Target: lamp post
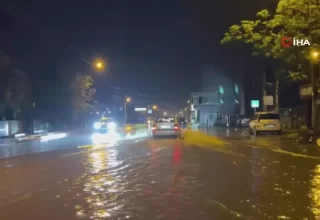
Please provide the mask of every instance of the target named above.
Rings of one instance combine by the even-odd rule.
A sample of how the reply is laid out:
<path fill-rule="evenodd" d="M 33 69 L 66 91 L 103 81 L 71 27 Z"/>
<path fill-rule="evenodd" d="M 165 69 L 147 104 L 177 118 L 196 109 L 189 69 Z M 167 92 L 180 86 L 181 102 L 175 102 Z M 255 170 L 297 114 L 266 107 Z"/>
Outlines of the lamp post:
<path fill-rule="evenodd" d="M 190 100 L 187 100 L 187 106 L 188 112 L 187 113 L 187 117 L 186 117 L 189 122 L 191 122 L 191 107 Z"/>
<path fill-rule="evenodd" d="M 317 99 L 317 87 L 316 83 L 314 67 L 313 63 L 318 61 L 320 55 L 319 51 L 315 50 L 313 50 L 310 55 L 311 59 L 310 65 L 311 69 L 311 78 L 312 96 L 312 127 L 315 131 L 316 130 L 318 129 L 317 116 L 317 103 L 316 105 Z"/>
<path fill-rule="evenodd" d="M 126 126 L 127 123 L 127 102 L 128 104 L 131 100 L 131 98 L 127 97 L 126 99 L 125 97 L 124 106 L 124 122 Z"/>

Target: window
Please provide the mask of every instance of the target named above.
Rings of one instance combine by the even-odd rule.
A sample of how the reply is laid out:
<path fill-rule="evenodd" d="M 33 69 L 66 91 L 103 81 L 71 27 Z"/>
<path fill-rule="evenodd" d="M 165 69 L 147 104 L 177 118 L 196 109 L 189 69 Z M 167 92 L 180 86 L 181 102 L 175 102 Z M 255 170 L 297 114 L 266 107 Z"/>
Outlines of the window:
<path fill-rule="evenodd" d="M 198 98 L 194 96 L 193 98 L 192 96 L 192 103 L 194 104 L 198 104 L 197 99 Z"/>
<path fill-rule="evenodd" d="M 222 94 L 223 96 L 224 92 L 224 88 L 221 86 L 219 86 L 219 90 L 220 94 Z"/>
<path fill-rule="evenodd" d="M 235 84 L 235 93 L 238 94 L 239 94 L 239 89 L 237 84 Z"/>
<path fill-rule="evenodd" d="M 162 117 L 157 119 L 157 123 L 174 123 L 175 122 L 175 118 L 171 117 Z"/>
<path fill-rule="evenodd" d="M 266 113 L 268 114 L 260 114 L 259 119 L 260 120 L 279 120 L 280 118 L 278 114 Z"/>

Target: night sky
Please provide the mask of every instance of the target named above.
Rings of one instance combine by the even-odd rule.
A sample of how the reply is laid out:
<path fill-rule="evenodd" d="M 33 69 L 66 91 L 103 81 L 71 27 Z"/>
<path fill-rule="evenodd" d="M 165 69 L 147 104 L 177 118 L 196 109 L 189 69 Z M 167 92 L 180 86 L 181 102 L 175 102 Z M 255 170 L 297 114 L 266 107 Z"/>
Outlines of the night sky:
<path fill-rule="evenodd" d="M 88 71 L 88 68 L 81 58 L 91 59 L 96 56 L 106 58 L 109 64 L 108 73 L 116 78 L 121 86 L 146 94 L 153 99 L 166 99 L 170 101 L 183 100 L 193 91 L 198 89 L 201 85 L 201 72 L 203 67 L 209 64 L 219 69 L 229 76 L 241 78 L 244 72 L 252 68 L 250 51 L 233 45 L 220 45 L 221 38 L 230 25 L 245 19 L 252 19 L 258 10 L 275 6 L 277 1 L 230 0 L 224 1 L 200 0 L 163 0 L 159 1 L 147 0 L 95 0 L 89 1 L 79 0 L 51 1 L 35 0 L 29 1 L 11 0 L 21 13 L 8 13 L 3 2 L 1 11 L 2 23 L 2 38 L 1 47 L 24 69 L 34 78 L 40 78 L 49 82 L 56 83 L 55 77 L 59 74 L 67 74 L 72 71 Z M 100 76 L 99 81 L 109 80 L 106 76 Z"/>

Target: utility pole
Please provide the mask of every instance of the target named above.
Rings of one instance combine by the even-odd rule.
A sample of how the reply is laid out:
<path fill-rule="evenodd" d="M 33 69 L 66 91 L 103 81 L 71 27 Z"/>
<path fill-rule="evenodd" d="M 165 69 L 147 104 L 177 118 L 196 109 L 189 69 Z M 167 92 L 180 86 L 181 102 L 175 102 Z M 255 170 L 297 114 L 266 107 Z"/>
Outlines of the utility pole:
<path fill-rule="evenodd" d="M 317 91 L 315 75 L 313 62 L 312 58 L 318 58 L 318 53 L 316 52 L 311 52 L 310 66 L 311 81 L 312 95 L 311 93 L 312 105 L 312 126 L 313 130 L 316 130 L 317 128 L 317 116 L 316 118 L 317 108 L 316 104 L 317 96 Z M 312 15 L 312 6 L 310 2 L 308 5 L 309 17 L 313 16 Z M 308 33 L 308 38 L 312 43 L 312 38 L 310 33 Z"/>
<path fill-rule="evenodd" d="M 275 106 L 275 110 L 278 114 L 279 112 L 279 79 L 280 81 L 279 73 L 276 72 L 275 75 L 275 104 L 274 102 Z"/>
<path fill-rule="evenodd" d="M 265 104 L 263 98 L 264 100 L 264 96 L 266 96 L 266 87 L 265 89 L 266 85 L 266 68 L 263 72 L 262 77 L 262 108 L 264 112 L 267 111 L 267 106 Z"/>
<path fill-rule="evenodd" d="M 124 125 L 126 125 L 127 121 L 127 103 L 125 100 L 124 105 Z"/>
<path fill-rule="evenodd" d="M 312 127 L 315 131 L 318 128 L 317 123 L 317 106 L 316 102 L 317 98 L 317 90 L 315 77 L 314 66 L 312 62 L 310 62 L 311 72 L 311 78 L 312 96 Z"/>

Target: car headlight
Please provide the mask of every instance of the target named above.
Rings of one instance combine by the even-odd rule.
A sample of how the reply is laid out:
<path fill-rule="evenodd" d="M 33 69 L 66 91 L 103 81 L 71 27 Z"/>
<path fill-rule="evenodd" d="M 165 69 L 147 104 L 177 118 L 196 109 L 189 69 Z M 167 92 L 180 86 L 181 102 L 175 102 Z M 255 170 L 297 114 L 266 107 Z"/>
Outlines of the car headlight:
<path fill-rule="evenodd" d="M 94 127 L 93 125 L 94 129 L 98 129 L 101 128 L 101 123 L 99 122 L 94 123 Z"/>
<path fill-rule="evenodd" d="M 116 123 L 112 122 L 109 122 L 107 125 L 108 129 L 113 131 L 116 130 Z"/>

